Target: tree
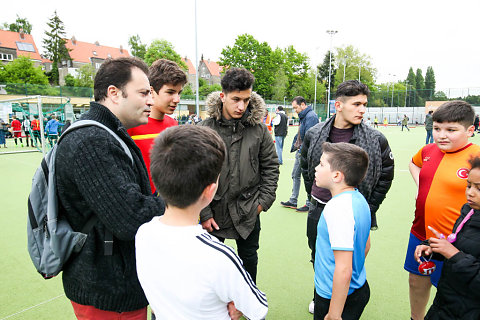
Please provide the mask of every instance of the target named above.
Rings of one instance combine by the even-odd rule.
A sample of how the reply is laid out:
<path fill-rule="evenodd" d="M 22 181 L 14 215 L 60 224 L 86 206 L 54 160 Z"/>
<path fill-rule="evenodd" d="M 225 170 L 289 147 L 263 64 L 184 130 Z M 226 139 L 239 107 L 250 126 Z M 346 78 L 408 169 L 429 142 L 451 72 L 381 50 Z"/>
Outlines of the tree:
<path fill-rule="evenodd" d="M 20 32 L 20 29 L 23 29 L 23 32 L 27 34 L 31 34 L 32 28 L 32 26 L 26 18 L 22 18 L 17 14 L 16 22 L 9 24 L 5 22 L 2 26 L 7 30 L 15 32 Z"/>
<path fill-rule="evenodd" d="M 285 98 L 287 93 L 288 79 L 282 66 L 280 68 L 275 75 L 275 79 L 273 83 L 272 94 L 272 99 L 274 100 L 281 101 Z"/>
<path fill-rule="evenodd" d="M 154 62 L 159 59 L 165 59 L 173 61 L 177 63 L 182 69 L 187 70 L 188 68 L 186 64 L 182 60 L 180 55 L 175 51 L 174 47 L 171 43 L 166 40 L 162 40 L 156 39 L 150 45 L 146 51 L 145 56 L 145 61 L 149 66 Z"/>
<path fill-rule="evenodd" d="M 86 64 L 79 68 L 75 77 L 75 86 L 78 87 L 88 87 L 93 88 L 95 73 L 95 69 L 92 64 Z"/>
<path fill-rule="evenodd" d="M 66 35 L 64 25 L 60 18 L 58 16 L 56 11 L 54 11 L 54 14 L 47 24 L 51 31 L 46 31 L 45 33 L 47 37 L 43 39 L 43 43 L 46 50 L 44 54 L 46 58 L 52 60 L 52 69 L 50 77 L 53 83 L 58 83 L 58 66 L 62 61 L 67 60 L 71 60 L 69 53 L 69 50 L 65 47 L 66 41 Z"/>
<path fill-rule="evenodd" d="M 251 35 L 247 34 L 238 36 L 233 47 L 228 46 L 222 50 L 219 64 L 225 67 L 225 69 L 236 67 L 242 67 L 250 71 L 255 77 L 254 90 L 265 98 L 269 99 L 272 95 L 272 84 L 274 81 L 274 76 L 280 67 L 281 61 L 281 50 L 274 53 L 269 45 L 265 42 L 261 43 Z"/>
<path fill-rule="evenodd" d="M 429 98 L 430 99 L 434 96 L 435 90 L 436 81 L 435 80 L 435 75 L 432 67 L 430 65 L 427 69 L 425 77 L 425 87 L 428 99 Z"/>
<path fill-rule="evenodd" d="M 140 39 L 139 34 L 132 36 L 129 37 L 128 42 L 131 49 L 131 51 L 132 55 L 143 60 L 145 59 L 146 49 L 146 44 L 143 44 Z"/>
<path fill-rule="evenodd" d="M 335 61 L 338 62 L 337 70 L 334 83 L 339 84 L 344 81 L 343 72 L 345 68 L 345 80 L 353 80 L 359 78 L 359 71 L 360 73 L 360 81 L 366 84 L 370 87 L 374 87 L 374 80 L 377 70 L 373 67 L 370 56 L 362 53 L 351 45 L 344 47 L 336 48 Z"/>
<path fill-rule="evenodd" d="M 288 80 L 287 92 L 287 96 L 294 97 L 299 95 L 299 89 L 301 88 L 314 86 L 314 78 L 310 81 L 304 82 L 308 77 L 308 73 L 310 69 L 308 56 L 299 52 L 295 50 L 293 46 L 289 46 L 284 50 L 283 59 L 283 67 Z M 313 97 L 313 90 L 311 93 Z"/>
<path fill-rule="evenodd" d="M 329 84 L 330 82 L 330 92 L 332 92 L 335 85 L 335 76 L 336 72 L 335 65 L 335 58 L 333 52 L 331 56 L 331 62 L 330 59 L 330 51 L 326 51 L 328 52 L 325 55 L 324 60 L 322 64 L 317 66 L 318 70 L 318 79 L 324 81 L 325 88 L 326 88 L 328 92 Z M 330 71 L 329 66 L 331 67 L 331 74 L 330 81 L 328 81 Z"/>
<path fill-rule="evenodd" d="M 423 91 L 425 88 L 424 77 L 423 79 L 422 70 L 419 68 L 417 68 L 416 72 L 416 76 L 415 81 L 416 87 L 415 87 L 417 91 L 421 91 L 417 93 L 422 97 L 423 97 Z"/>
<path fill-rule="evenodd" d="M 28 57 L 20 56 L 18 58 L 0 68 L 0 82 L 12 83 L 33 84 L 48 84 L 48 79 L 40 67 L 35 67 L 32 61 Z"/>
<path fill-rule="evenodd" d="M 408 82 L 406 83 L 412 86 L 412 88 L 416 88 L 416 79 L 415 74 L 412 67 L 410 67 L 406 81 Z"/>
<path fill-rule="evenodd" d="M 65 86 L 70 87 L 74 87 L 75 85 L 75 77 L 73 75 L 69 74 L 68 74 L 64 77 L 65 85 Z"/>

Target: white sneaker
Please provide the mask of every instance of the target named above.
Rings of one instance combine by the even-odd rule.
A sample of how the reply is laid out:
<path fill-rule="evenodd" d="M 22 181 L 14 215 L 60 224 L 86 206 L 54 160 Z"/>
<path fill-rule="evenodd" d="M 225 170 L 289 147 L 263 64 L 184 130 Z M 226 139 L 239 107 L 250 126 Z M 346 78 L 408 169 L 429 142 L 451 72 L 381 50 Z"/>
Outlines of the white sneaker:
<path fill-rule="evenodd" d="M 311 314 L 314 314 L 314 301 L 312 300 L 309 305 L 308 309 Z"/>

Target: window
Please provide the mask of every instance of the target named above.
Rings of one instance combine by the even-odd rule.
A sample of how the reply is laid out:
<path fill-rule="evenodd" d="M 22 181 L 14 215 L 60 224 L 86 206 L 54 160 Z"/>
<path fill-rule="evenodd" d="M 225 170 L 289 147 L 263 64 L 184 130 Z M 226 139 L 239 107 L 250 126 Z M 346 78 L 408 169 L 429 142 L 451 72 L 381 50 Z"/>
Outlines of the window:
<path fill-rule="evenodd" d="M 97 56 L 97 52 L 95 51 L 93 51 L 93 55 L 96 56 Z"/>
<path fill-rule="evenodd" d="M 100 68 L 101 64 L 102 63 L 97 63 L 99 62 L 95 63 L 95 68 L 98 69 Z"/>
<path fill-rule="evenodd" d="M 13 55 L 11 54 L 0 53 L 0 60 L 13 61 Z"/>
<path fill-rule="evenodd" d="M 23 51 L 31 52 L 35 52 L 35 48 L 34 48 L 33 44 L 29 43 L 17 42 L 16 43 L 18 50 Z"/>

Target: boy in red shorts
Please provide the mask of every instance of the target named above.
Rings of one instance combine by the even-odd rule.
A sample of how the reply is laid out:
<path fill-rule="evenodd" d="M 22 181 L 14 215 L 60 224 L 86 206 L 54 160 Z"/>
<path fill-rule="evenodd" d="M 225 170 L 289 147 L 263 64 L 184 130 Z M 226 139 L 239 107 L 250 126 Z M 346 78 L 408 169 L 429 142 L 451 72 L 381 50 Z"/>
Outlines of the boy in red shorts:
<path fill-rule="evenodd" d="M 20 140 L 21 145 L 23 148 L 23 143 L 22 139 L 21 130 L 22 125 L 20 121 L 17 119 L 15 115 L 12 116 L 13 119 L 11 123 L 12 131 L 14 139 L 15 145 L 18 145 L 17 138 L 21 139 Z"/>

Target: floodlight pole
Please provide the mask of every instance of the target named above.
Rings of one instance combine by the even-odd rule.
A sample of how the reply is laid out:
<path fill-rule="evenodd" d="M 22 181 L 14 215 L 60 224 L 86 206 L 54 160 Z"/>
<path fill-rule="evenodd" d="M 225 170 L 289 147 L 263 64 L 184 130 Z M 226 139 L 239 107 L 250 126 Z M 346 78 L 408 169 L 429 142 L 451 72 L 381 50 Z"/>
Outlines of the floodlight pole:
<path fill-rule="evenodd" d="M 329 60 L 329 69 L 328 88 L 327 108 L 327 118 L 331 117 L 330 116 L 330 110 L 329 106 L 331 91 L 331 60 L 333 36 L 334 35 L 339 31 L 333 30 L 328 30 L 326 31 L 330 36 L 330 41 Z"/>
<path fill-rule="evenodd" d="M 318 67 L 319 66 L 315 65 L 315 71 L 314 88 L 314 106 L 313 108 L 315 113 L 316 108 L 316 104 L 317 88 L 317 83 L 318 71 Z M 317 52 L 317 51 L 319 48 L 320 47 L 316 47 L 315 53 L 315 57 Z"/>
<path fill-rule="evenodd" d="M 198 50 L 197 35 L 197 0 L 195 0 L 195 58 L 196 84 L 196 114 L 198 118 L 200 116 L 199 103 L 199 74 L 198 76 L 199 70 Z"/>
<path fill-rule="evenodd" d="M 347 55 L 345 55 L 344 58 L 344 67 L 343 78 L 343 82 L 345 82 L 345 78 L 346 64 Z"/>

